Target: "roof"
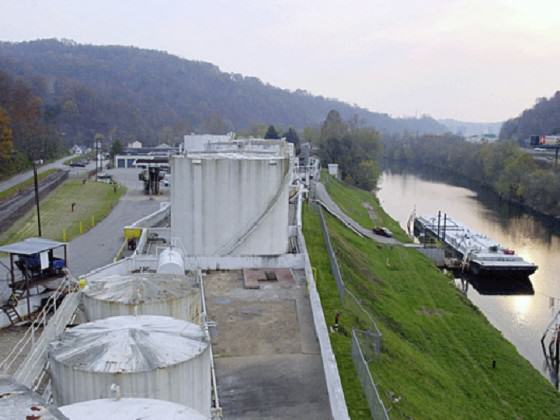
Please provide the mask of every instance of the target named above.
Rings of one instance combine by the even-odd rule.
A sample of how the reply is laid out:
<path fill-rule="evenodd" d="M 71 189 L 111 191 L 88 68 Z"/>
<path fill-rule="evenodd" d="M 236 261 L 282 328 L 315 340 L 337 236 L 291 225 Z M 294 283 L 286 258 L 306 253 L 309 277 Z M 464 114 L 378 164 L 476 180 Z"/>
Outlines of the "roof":
<path fill-rule="evenodd" d="M 42 238 L 29 238 L 22 241 L 2 246 L 0 246 L 0 252 L 22 255 L 30 255 L 35 254 L 60 247 L 61 246 L 66 245 L 66 243 Z"/>
<path fill-rule="evenodd" d="M 195 284 L 195 279 L 193 275 L 185 276 L 177 276 L 172 274 L 150 273 L 134 273 L 123 275 L 112 275 L 102 278 L 92 280 L 83 291 L 88 297 L 95 299 L 111 301 L 126 304 L 137 304 L 171 300 L 185 297 L 195 293 L 199 293 L 199 288 Z"/>
<path fill-rule="evenodd" d="M 116 373 L 148 371 L 182 363 L 192 359 L 204 352 L 208 346 L 204 332 L 200 326 L 184 321 L 164 316 L 142 315 L 138 316 L 115 316 L 79 325 L 66 331 L 59 340 L 50 344 L 49 357 L 53 361 L 84 371 L 106 373 Z"/>
<path fill-rule="evenodd" d="M 116 420 L 138 420 L 136 419 L 151 420 L 169 419 L 178 420 L 205 420 L 207 418 L 193 409 L 172 402 L 152 399 L 128 398 L 122 398 L 117 400 L 113 399 L 99 399 L 81 402 L 61 407 L 60 410 L 72 420 L 94 420 L 102 418 Z"/>
<path fill-rule="evenodd" d="M 49 404 L 39 395 L 33 392 L 28 388 L 18 383 L 11 377 L 4 375 L 0 375 L 0 418 L 7 419 L 20 419 L 33 418 L 30 416 L 35 415 L 42 420 L 70 420 L 64 414 L 55 407 Z"/>

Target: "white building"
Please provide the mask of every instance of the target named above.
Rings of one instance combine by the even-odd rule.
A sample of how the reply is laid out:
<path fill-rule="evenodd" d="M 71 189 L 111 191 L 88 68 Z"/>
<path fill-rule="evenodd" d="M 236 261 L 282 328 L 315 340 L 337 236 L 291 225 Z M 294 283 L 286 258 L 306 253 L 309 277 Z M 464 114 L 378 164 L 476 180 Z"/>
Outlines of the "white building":
<path fill-rule="evenodd" d="M 127 147 L 130 148 L 142 148 L 143 146 L 141 142 L 139 141 L 134 141 L 130 143 L 128 143 Z"/>
<path fill-rule="evenodd" d="M 211 143 L 222 143 L 231 141 L 234 137 L 234 133 L 229 133 L 225 135 L 199 134 L 192 134 L 184 136 L 184 150 L 188 152 L 199 151 L 205 150 L 206 146 Z"/>
<path fill-rule="evenodd" d="M 226 142 L 207 142 L 204 151 L 187 151 L 182 155 L 171 157 L 172 180 L 171 185 L 171 235 L 181 239 L 187 255 L 202 256 L 223 256 L 280 255 L 287 252 L 289 231 L 288 224 L 289 187 L 292 177 L 293 145 L 281 140 L 230 140 Z"/>
<path fill-rule="evenodd" d="M 339 169 L 338 164 L 333 163 L 329 163 L 328 166 L 328 171 L 329 175 L 331 175 L 337 178 L 338 180 L 339 176 Z"/>

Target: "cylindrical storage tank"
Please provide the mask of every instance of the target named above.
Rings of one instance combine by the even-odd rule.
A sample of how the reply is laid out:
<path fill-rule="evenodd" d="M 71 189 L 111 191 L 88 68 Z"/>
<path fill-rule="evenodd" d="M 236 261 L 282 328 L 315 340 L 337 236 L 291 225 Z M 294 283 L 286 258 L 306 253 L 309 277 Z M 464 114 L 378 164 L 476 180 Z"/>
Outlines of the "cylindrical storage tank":
<path fill-rule="evenodd" d="M 94 399 L 113 397 L 115 385 L 119 387 L 119 394 L 123 397 L 162 399 L 185 405 L 198 411 L 210 417 L 211 389 L 209 345 L 202 327 L 188 322 L 169 317 L 144 315 L 140 316 L 122 316 L 112 317 L 80 325 L 66 331 L 59 340 L 50 344 L 48 354 L 53 396 L 58 406 Z"/>
<path fill-rule="evenodd" d="M 92 280 L 88 284 L 83 290 L 83 300 L 85 312 L 88 322 L 113 316 L 126 315 L 156 315 L 169 316 L 198 324 L 200 320 L 201 305 L 200 286 L 194 274 L 176 276 L 176 275 L 153 273 L 135 273 L 124 275 L 114 275 Z"/>
<path fill-rule="evenodd" d="M 166 248 L 159 254 L 157 272 L 164 274 L 169 274 L 182 275 L 185 271 L 184 260 L 182 252 L 177 248 L 169 247 L 171 248 Z"/>
<path fill-rule="evenodd" d="M 82 402 L 61 407 L 60 410 L 71 420 L 96 420 L 100 419 L 123 420 L 165 420 L 169 419 L 176 420 L 207 420 L 209 419 L 193 409 L 174 403 L 166 401 L 150 399 L 128 398 L 122 398 L 120 399 L 100 399 Z"/>
<path fill-rule="evenodd" d="M 39 395 L 33 392 L 28 388 L 18 383 L 10 376 L 0 375 L 0 419 L 14 419 L 14 420 L 35 418 L 43 420 L 69 420 L 60 410 L 49 404 Z"/>

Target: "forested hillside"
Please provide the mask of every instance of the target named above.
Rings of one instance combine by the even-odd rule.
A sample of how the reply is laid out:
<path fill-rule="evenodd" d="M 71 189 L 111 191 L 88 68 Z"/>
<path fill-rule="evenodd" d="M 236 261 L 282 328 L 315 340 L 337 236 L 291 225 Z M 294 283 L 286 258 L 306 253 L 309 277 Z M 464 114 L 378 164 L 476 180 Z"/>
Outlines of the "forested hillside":
<path fill-rule="evenodd" d="M 61 137 L 49 122 L 49 117 L 45 113 L 41 98 L 33 94 L 29 86 L 23 80 L 15 80 L 8 75 L 0 71 L 0 179 L 29 167 L 32 160 L 41 159 L 49 159 L 57 157 L 65 153 L 65 149 Z"/>
<path fill-rule="evenodd" d="M 299 129 L 309 126 L 319 126 L 331 109 L 336 109 L 345 120 L 357 115 L 364 125 L 373 127 L 382 132 L 441 133 L 446 128 L 430 117 L 418 119 L 394 119 L 386 114 L 376 113 L 335 100 L 312 95 L 302 90 L 292 92 L 263 83 L 257 78 L 221 72 L 219 68 L 209 63 L 187 60 L 162 52 L 129 47 L 80 45 L 70 41 L 42 40 L 22 43 L 0 43 L 0 70 L 30 82 L 34 94 L 42 98 L 45 113 L 50 121 L 64 136 L 68 144 L 75 143 L 91 144 L 95 135 L 99 133 L 108 138 L 125 140 L 138 139 L 148 144 L 176 141 L 190 131 L 219 133 L 246 130 L 257 124 L 273 124 L 286 128 L 291 126 Z"/>
<path fill-rule="evenodd" d="M 554 169 L 539 167 L 531 155 L 525 152 L 514 141 L 501 141 L 483 144 L 470 143 L 457 136 L 448 135 L 436 136 L 427 135 L 419 137 L 385 139 L 384 144 L 385 157 L 392 160 L 402 161 L 410 165 L 423 165 L 451 172 L 490 188 L 503 198 L 529 207 L 544 214 L 556 216 L 560 216 L 560 179 Z"/>
<path fill-rule="evenodd" d="M 539 98 L 534 106 L 530 109 L 525 110 L 520 116 L 509 120 L 504 123 L 500 132 L 500 138 L 513 139 L 521 141 L 533 135 L 560 134 L 560 90 L 550 98 Z"/>

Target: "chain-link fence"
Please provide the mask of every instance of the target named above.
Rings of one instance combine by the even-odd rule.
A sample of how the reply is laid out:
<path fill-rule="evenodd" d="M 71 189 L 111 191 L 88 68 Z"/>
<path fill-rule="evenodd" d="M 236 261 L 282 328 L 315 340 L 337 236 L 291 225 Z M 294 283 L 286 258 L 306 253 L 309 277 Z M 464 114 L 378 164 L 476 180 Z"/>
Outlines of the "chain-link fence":
<path fill-rule="evenodd" d="M 380 396 L 369 369 L 367 358 L 362 350 L 364 348 L 369 348 L 370 340 L 365 340 L 366 346 L 363 345 L 364 341 L 360 339 L 360 335 L 368 335 L 370 332 L 357 330 L 353 329 L 352 334 L 352 358 L 371 412 L 372 418 L 376 420 L 388 420 L 389 418 L 387 411 Z"/>
<path fill-rule="evenodd" d="M 389 419 L 388 415 L 369 370 L 368 362 L 379 356 L 382 346 L 382 335 L 369 311 L 363 306 L 360 300 L 346 287 L 332 244 L 326 220 L 323 213 L 321 206 L 315 206 L 319 213 L 324 242 L 326 247 L 330 262 L 331 270 L 337 286 L 341 303 L 348 305 L 354 305 L 365 315 L 368 326 L 367 330 L 352 329 L 352 357 L 370 409 L 373 419 Z"/>

